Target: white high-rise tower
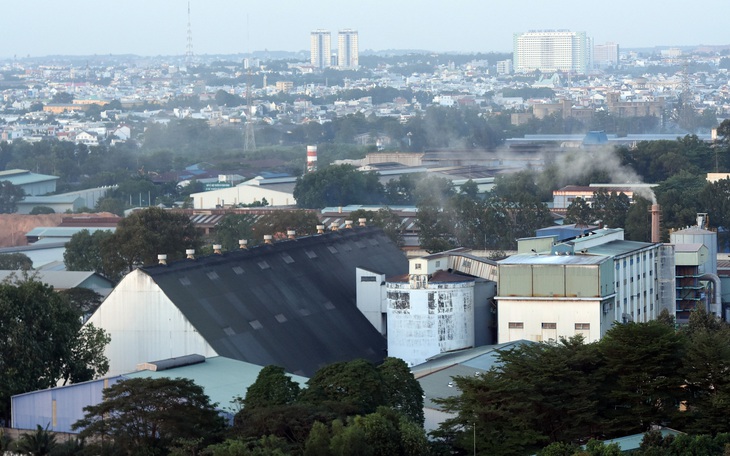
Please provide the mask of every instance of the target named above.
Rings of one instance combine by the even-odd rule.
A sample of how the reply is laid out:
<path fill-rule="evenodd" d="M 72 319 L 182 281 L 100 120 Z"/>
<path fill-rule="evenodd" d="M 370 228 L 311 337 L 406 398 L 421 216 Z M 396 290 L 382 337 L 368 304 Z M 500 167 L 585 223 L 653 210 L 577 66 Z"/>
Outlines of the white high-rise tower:
<path fill-rule="evenodd" d="M 357 68 L 359 64 L 358 32 L 356 30 L 348 29 L 339 30 L 338 37 L 338 67 L 343 68 Z"/>
<path fill-rule="evenodd" d="M 310 61 L 311 65 L 317 68 L 322 69 L 330 66 L 331 48 L 331 35 L 329 31 L 319 29 L 312 32 L 310 38 Z"/>

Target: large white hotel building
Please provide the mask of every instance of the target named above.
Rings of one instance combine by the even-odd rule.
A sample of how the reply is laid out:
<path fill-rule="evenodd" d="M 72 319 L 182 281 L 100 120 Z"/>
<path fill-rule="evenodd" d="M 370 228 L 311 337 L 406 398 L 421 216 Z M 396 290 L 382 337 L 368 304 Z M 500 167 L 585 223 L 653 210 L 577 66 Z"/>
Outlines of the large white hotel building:
<path fill-rule="evenodd" d="M 593 43 L 591 38 L 587 37 L 585 32 L 573 32 L 566 30 L 542 30 L 514 34 L 513 45 L 514 72 L 531 72 L 537 70 L 544 72 L 553 72 L 558 71 L 578 73 L 586 73 L 592 66 Z"/>

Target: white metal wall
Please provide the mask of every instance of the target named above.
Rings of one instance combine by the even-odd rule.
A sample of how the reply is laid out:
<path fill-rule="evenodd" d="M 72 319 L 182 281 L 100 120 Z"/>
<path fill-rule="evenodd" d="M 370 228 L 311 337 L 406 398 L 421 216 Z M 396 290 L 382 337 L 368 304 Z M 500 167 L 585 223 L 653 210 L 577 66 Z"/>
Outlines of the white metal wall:
<path fill-rule="evenodd" d="M 138 363 L 156 361 L 191 354 L 198 354 L 208 357 L 219 356 L 150 277 L 140 270 L 135 270 L 125 277 L 90 318 L 86 324 L 92 323 L 108 332 L 112 341 L 106 346 L 105 354 L 110 361 L 109 377 L 135 371 Z"/>

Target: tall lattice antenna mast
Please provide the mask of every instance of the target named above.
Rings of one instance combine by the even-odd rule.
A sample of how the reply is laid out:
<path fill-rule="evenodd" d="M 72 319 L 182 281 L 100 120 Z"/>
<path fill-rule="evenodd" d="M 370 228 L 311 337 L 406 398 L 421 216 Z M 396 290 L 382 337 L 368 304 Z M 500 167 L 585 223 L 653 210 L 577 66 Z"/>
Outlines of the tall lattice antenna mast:
<path fill-rule="evenodd" d="M 246 92 L 246 119 L 244 135 L 244 152 L 255 151 L 256 147 L 254 131 L 254 126 L 252 116 L 253 112 L 252 105 L 251 82 L 251 67 L 253 60 L 251 56 L 248 61 L 247 69 Z M 247 41 L 249 41 L 249 18 L 247 13 Z M 250 47 L 250 41 L 248 44 Z"/>
<path fill-rule="evenodd" d="M 254 127 L 252 119 L 252 115 L 253 111 L 252 107 L 251 84 L 251 62 L 249 61 L 247 73 L 246 94 L 246 117 L 244 137 L 244 151 L 247 152 L 256 150 L 254 131 Z"/>
<path fill-rule="evenodd" d="M 188 6 L 187 15 L 188 19 L 187 26 L 187 34 L 186 57 L 186 64 L 189 66 L 192 62 L 194 53 L 193 52 L 192 29 L 191 24 L 191 20 L 190 3 L 188 0 Z"/>

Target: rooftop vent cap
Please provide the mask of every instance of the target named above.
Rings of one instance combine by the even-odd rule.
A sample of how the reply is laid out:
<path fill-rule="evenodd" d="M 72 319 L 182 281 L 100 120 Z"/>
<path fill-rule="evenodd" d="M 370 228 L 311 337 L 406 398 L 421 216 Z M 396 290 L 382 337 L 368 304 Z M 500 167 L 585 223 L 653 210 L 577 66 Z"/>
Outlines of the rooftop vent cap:
<path fill-rule="evenodd" d="M 287 238 L 290 239 L 295 239 L 296 237 L 296 231 L 294 230 L 287 230 Z"/>
<path fill-rule="evenodd" d="M 345 220 L 345 228 L 347 229 L 351 229 L 353 224 L 353 221 L 351 220 Z"/>
<path fill-rule="evenodd" d="M 186 249 L 185 254 L 186 252 L 186 258 L 189 259 L 195 259 L 195 249 Z"/>
<path fill-rule="evenodd" d="M 365 218 L 359 218 L 358 221 L 360 227 L 365 227 L 366 225 L 367 219 Z"/>
<path fill-rule="evenodd" d="M 159 254 L 157 255 L 158 263 L 161 265 L 166 265 L 167 263 L 167 255 L 165 254 Z"/>
<path fill-rule="evenodd" d="M 317 224 L 319 225 L 316 225 L 317 234 L 324 234 L 325 230 L 325 225 L 321 224 Z"/>
<path fill-rule="evenodd" d="M 333 222 L 330 225 L 331 232 L 332 231 L 338 231 L 339 227 L 339 225 L 337 223 Z"/>
<path fill-rule="evenodd" d="M 247 249 L 248 240 L 246 239 L 241 239 L 237 242 L 239 243 L 239 248 L 242 249 Z"/>
<path fill-rule="evenodd" d="M 220 244 L 214 244 L 213 246 L 214 254 L 221 254 L 222 252 L 222 245 Z"/>
<path fill-rule="evenodd" d="M 264 235 L 264 243 L 267 244 L 272 244 L 273 242 L 273 235 L 267 234 L 268 235 Z"/>

